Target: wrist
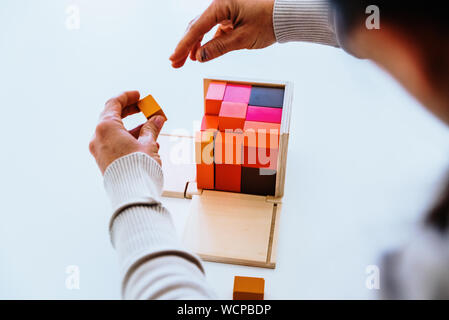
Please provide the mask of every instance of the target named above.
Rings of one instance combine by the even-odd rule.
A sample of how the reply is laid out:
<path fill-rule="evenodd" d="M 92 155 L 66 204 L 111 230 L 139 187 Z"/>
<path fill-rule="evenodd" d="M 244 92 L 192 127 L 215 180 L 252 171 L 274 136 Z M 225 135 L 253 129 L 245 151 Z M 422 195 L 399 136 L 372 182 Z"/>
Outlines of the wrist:
<path fill-rule="evenodd" d="M 267 18 L 267 21 L 270 21 L 268 25 L 269 25 L 270 40 L 270 44 L 272 44 L 276 42 L 276 38 L 274 26 L 274 12 L 275 0 L 266 0 L 265 3 L 265 14 Z"/>
<path fill-rule="evenodd" d="M 277 43 L 282 43 L 294 41 L 302 41 L 311 42 L 334 46 L 338 46 L 335 33 L 331 21 L 332 10 L 327 0 L 303 1 L 305 0 L 275 0 L 273 11 L 273 27 Z"/>

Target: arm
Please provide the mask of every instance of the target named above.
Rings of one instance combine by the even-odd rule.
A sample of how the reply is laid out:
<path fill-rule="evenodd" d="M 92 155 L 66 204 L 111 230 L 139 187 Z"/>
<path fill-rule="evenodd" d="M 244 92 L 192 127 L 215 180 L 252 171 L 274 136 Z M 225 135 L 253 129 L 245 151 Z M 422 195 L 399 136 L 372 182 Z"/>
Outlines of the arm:
<path fill-rule="evenodd" d="M 156 139 L 163 125 L 163 118 L 159 116 L 151 118 L 144 125 L 129 132 L 124 128 L 121 118 L 139 111 L 135 105 L 139 98 L 138 92 L 128 92 L 108 101 L 102 114 L 93 139 L 90 145 L 90 150 L 104 175 L 104 185 L 113 207 L 113 213 L 110 223 L 111 240 L 117 252 L 122 276 L 122 296 L 127 299 L 206 299 L 215 298 L 214 294 L 207 284 L 201 262 L 198 257 L 183 249 L 177 237 L 169 213 L 160 200 L 163 182 L 163 178 Z"/>
<path fill-rule="evenodd" d="M 118 254 L 121 272 L 123 276 L 122 285 L 122 296 L 127 299 L 205 299 L 215 297 L 206 282 L 202 265 L 198 257 L 183 249 L 176 234 L 170 215 L 159 199 L 162 189 L 162 171 L 158 163 L 146 154 L 140 153 L 134 153 L 118 159 L 107 168 L 104 178 L 105 188 L 115 208 L 115 215 L 111 222 L 111 240 Z"/>

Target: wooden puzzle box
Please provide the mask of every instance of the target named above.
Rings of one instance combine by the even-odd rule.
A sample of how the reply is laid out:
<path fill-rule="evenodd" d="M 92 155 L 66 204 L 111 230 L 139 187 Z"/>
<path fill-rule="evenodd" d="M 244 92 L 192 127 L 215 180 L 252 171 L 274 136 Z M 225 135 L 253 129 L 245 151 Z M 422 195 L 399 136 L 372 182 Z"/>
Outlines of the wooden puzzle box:
<path fill-rule="evenodd" d="M 260 267 L 275 268 L 276 262 L 276 247 L 284 188 L 293 88 L 292 82 L 283 82 L 221 78 L 204 79 L 204 113 L 202 117 L 201 129 L 192 136 L 186 136 L 162 134 L 159 136 L 160 146 L 160 155 L 163 163 L 164 179 L 164 187 L 163 196 L 189 199 L 190 211 L 183 237 L 184 245 L 207 261 L 237 264 Z M 180 148 L 189 148 L 194 156 L 193 161 L 179 161 L 175 155 Z"/>

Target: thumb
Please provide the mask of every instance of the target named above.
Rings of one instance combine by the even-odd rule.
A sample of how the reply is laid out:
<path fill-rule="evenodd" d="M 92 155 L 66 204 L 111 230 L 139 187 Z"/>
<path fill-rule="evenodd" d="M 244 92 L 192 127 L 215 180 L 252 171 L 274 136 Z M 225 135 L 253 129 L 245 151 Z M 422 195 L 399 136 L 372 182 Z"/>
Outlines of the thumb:
<path fill-rule="evenodd" d="M 138 139 L 139 142 L 146 144 L 152 141 L 156 141 L 159 134 L 166 120 L 163 116 L 158 115 L 152 117 L 142 126 Z"/>
<path fill-rule="evenodd" d="M 235 30 L 221 35 L 214 38 L 205 44 L 197 50 L 196 57 L 197 61 L 202 62 L 209 61 L 225 54 L 231 51 L 237 50 L 245 48 L 245 43 L 246 39 L 245 34 L 240 31 Z"/>

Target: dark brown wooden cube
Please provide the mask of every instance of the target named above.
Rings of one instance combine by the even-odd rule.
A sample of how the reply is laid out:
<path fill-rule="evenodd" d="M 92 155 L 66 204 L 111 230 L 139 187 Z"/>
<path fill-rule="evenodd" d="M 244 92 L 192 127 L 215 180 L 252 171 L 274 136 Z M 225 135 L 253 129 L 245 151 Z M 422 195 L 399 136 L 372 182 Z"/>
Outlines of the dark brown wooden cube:
<path fill-rule="evenodd" d="M 261 168 L 256 168 L 246 167 L 242 166 L 241 175 L 241 191 L 242 193 L 258 195 L 275 195 L 276 175 L 276 170 Z"/>

